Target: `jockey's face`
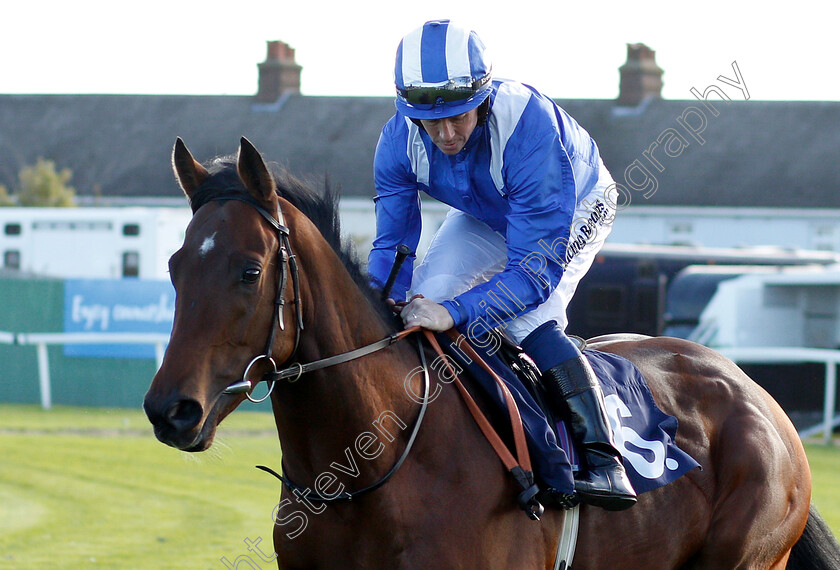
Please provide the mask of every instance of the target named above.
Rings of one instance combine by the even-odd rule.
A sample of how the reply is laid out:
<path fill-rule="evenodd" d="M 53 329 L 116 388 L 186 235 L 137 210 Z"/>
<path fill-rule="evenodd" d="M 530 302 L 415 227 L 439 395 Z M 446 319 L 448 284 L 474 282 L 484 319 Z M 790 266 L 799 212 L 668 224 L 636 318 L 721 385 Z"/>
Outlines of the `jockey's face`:
<path fill-rule="evenodd" d="M 465 113 L 451 117 L 431 120 L 423 119 L 421 123 L 437 147 L 444 153 L 448 155 L 456 155 L 463 149 L 477 124 L 477 110 L 473 109 Z"/>

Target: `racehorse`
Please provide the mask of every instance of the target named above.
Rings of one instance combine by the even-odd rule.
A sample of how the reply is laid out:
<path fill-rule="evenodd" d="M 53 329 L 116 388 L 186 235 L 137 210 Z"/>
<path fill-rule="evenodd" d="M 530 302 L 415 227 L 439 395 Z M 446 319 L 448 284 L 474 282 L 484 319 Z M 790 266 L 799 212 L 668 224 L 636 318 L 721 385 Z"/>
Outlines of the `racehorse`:
<path fill-rule="evenodd" d="M 188 452 L 210 448 L 217 427 L 266 376 L 287 478 L 275 510 L 274 542 L 279 568 L 456 568 L 495 569 L 552 568 L 563 512 L 549 508 L 537 522 L 524 516 L 513 500 L 518 490 L 440 367 L 420 375 L 424 350 L 401 331 L 340 238 L 335 200 L 315 191 L 265 160 L 244 137 L 237 155 L 199 164 L 179 138 L 173 150 L 173 170 L 194 211 L 182 248 L 170 258 L 170 274 L 177 294 L 174 326 L 166 354 L 145 398 L 144 407 L 159 441 Z M 732 362 L 708 348 L 676 338 L 603 338 L 590 347 L 624 356 L 641 370 L 660 409 L 680 420 L 676 443 L 702 465 L 669 485 L 641 495 L 634 508 L 616 513 L 582 505 L 574 568 L 753 568 L 818 567 L 814 559 L 840 558 L 833 538 L 810 503 L 812 478 L 798 434 L 779 405 Z"/>

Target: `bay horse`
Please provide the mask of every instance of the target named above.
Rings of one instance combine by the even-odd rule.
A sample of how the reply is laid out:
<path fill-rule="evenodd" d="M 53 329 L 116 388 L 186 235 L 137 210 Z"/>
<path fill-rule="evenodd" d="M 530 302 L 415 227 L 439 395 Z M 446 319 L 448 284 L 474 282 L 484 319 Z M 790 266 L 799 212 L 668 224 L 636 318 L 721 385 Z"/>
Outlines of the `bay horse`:
<path fill-rule="evenodd" d="M 424 351 L 402 336 L 387 307 L 367 284 L 365 273 L 341 242 L 335 198 L 325 197 L 264 160 L 255 147 L 243 137 L 237 155 L 199 164 L 179 138 L 172 157 L 175 177 L 195 210 L 182 247 L 170 259 L 170 274 L 177 294 L 174 324 L 166 354 L 145 398 L 144 408 L 160 442 L 194 453 L 210 448 L 218 424 L 244 401 L 263 374 L 274 374 L 270 396 L 283 456 L 284 484 L 275 510 L 274 543 L 278 568 L 487 569 L 553 568 L 563 512 L 549 508 L 537 522 L 527 519 L 515 504 L 517 489 L 442 370 L 432 368 L 427 385 L 418 371 Z M 582 505 L 574 569 L 700 568 L 704 569 L 808 567 L 837 554 L 836 543 L 810 503 L 811 479 L 805 452 L 795 429 L 779 405 L 732 362 L 708 348 L 678 338 L 604 338 L 591 347 L 621 355 L 639 366 L 660 409 L 680 420 L 676 443 L 702 465 L 669 485 L 641 495 L 633 508 L 616 513 Z M 373 345 L 379 350 L 360 356 L 356 350 Z M 793 562 L 800 550 L 806 562 Z M 347 352 L 360 357 L 340 361 Z"/>

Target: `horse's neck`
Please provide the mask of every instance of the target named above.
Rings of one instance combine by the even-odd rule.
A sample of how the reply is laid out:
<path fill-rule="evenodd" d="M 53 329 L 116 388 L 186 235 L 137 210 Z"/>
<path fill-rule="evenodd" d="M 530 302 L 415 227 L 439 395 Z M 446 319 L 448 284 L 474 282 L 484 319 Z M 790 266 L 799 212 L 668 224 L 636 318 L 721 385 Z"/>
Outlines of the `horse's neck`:
<path fill-rule="evenodd" d="M 413 447 L 407 446 L 420 413 L 424 380 L 414 336 L 362 358 L 308 374 L 292 385 L 277 386 L 272 396 L 286 476 L 299 485 L 321 494 L 360 490 L 383 480 L 405 452 L 405 463 L 390 484 L 375 494 L 367 504 L 367 513 L 375 512 L 379 522 L 407 533 L 417 524 L 410 508 L 405 508 L 406 500 L 413 501 L 414 509 L 424 509 L 425 498 L 416 490 L 434 484 L 445 490 L 457 487 L 465 496 L 479 497 L 477 511 L 496 515 L 509 498 L 501 463 L 485 443 L 454 388 L 433 370 L 441 368 L 429 359 L 429 402 Z M 364 346 L 392 333 L 333 253 L 322 248 L 299 253 L 306 278 L 304 304 L 306 329 L 301 337 L 299 362 L 309 362 Z"/>
<path fill-rule="evenodd" d="M 274 408 L 286 466 L 293 477 L 296 471 L 308 476 L 316 476 L 333 462 L 347 466 L 347 452 L 356 455 L 360 445 L 371 454 L 382 448 L 381 461 L 387 462 L 399 452 L 420 406 L 407 395 L 406 381 L 415 394 L 421 394 L 420 377 L 412 377 L 411 372 L 419 363 L 412 346 L 413 340 L 405 340 L 373 354 L 305 375 L 295 384 L 284 386 L 275 393 Z M 305 325 L 297 356 L 297 362 L 307 363 L 353 350 L 385 338 L 391 332 L 327 244 L 316 241 L 315 245 L 307 243 L 308 251 L 296 253 L 301 261 L 301 284 Z M 382 472 L 372 461 L 358 463 L 361 471 Z"/>

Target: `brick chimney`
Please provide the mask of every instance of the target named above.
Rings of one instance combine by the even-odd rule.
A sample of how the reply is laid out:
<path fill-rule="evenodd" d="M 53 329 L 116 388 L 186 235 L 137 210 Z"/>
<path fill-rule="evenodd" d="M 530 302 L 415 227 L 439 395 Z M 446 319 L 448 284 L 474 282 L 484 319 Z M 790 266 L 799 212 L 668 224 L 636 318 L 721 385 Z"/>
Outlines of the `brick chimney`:
<path fill-rule="evenodd" d="M 622 106 L 636 106 L 648 98 L 661 98 L 661 92 L 663 83 L 661 77 L 664 71 L 655 63 L 655 51 L 642 43 L 627 44 L 627 61 L 619 68 L 620 76 L 620 90 L 617 105 Z"/>
<path fill-rule="evenodd" d="M 265 61 L 258 64 L 259 74 L 259 84 L 256 98 L 259 103 L 272 103 L 278 100 L 284 93 L 300 93 L 300 76 L 302 67 L 295 62 L 295 50 L 285 43 L 280 41 L 267 41 L 267 56 Z"/>

